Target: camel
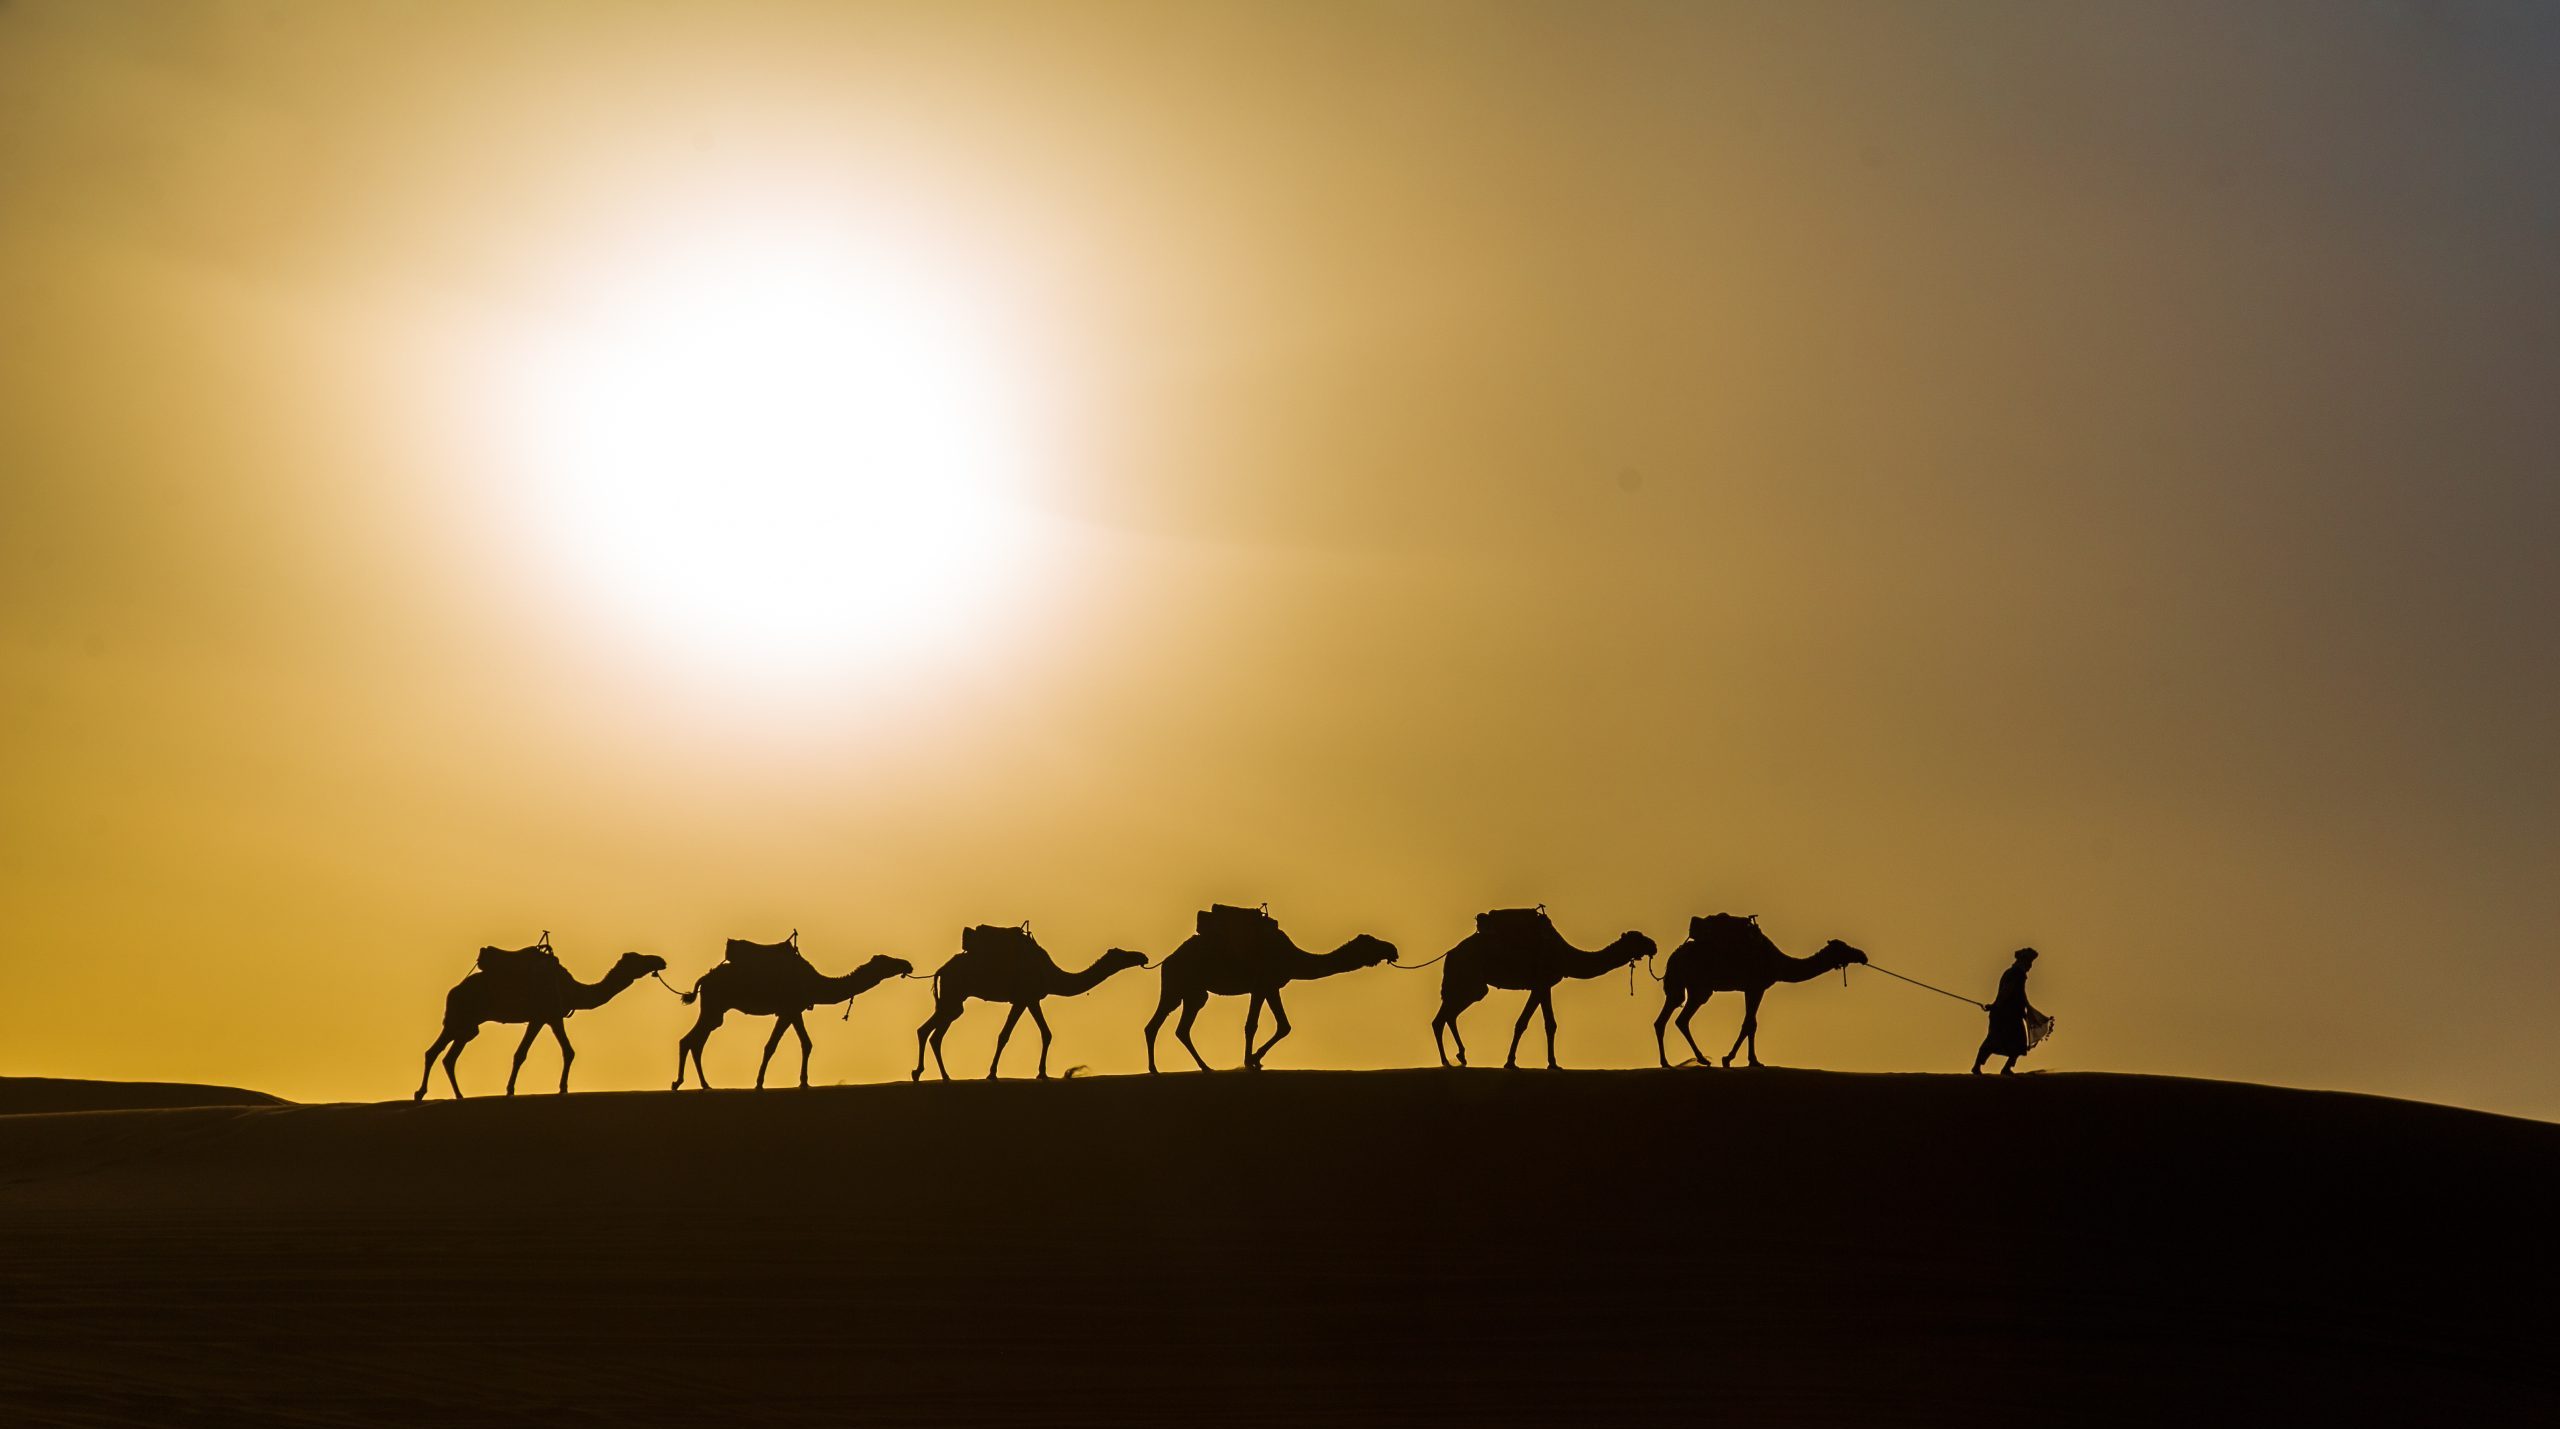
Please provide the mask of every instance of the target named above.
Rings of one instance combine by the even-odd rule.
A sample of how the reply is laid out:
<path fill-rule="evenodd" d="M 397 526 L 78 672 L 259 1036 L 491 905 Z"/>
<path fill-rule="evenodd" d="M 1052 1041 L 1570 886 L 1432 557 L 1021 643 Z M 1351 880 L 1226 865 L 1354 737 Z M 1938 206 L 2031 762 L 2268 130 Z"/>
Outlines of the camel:
<path fill-rule="evenodd" d="M 935 1006 L 917 1032 L 918 1062 L 910 1079 L 920 1080 L 929 1044 L 935 1067 L 945 1081 L 950 1077 L 942 1057 L 943 1038 L 970 998 L 1009 1004 L 1011 1011 L 998 1035 L 988 1077 L 995 1079 L 1005 1045 L 1020 1018 L 1028 1012 L 1042 1037 L 1037 1077 L 1046 1079 L 1046 1058 L 1053 1038 L 1040 1006 L 1047 996 L 1078 996 L 1119 971 L 1145 964 L 1143 954 L 1111 948 L 1079 972 L 1060 969 L 1024 926 L 1020 928 L 974 927 L 963 932 L 963 948 L 934 975 Z"/>
<path fill-rule="evenodd" d="M 537 1034 L 546 1026 L 557 1040 L 563 1057 L 559 1092 L 566 1093 L 574 1051 L 565 1033 L 565 1020 L 575 1012 L 599 1007 L 639 980 L 664 970 L 664 958 L 626 951 L 603 978 L 592 984 L 579 983 L 565 968 L 546 958 L 543 966 L 512 972 L 474 971 L 448 992 L 442 1031 L 426 1053 L 422 1081 L 412 1100 L 424 1099 L 439 1053 L 456 1099 L 462 1098 L 455 1069 L 459 1055 L 486 1022 L 522 1023 L 527 1028 L 513 1056 L 505 1094 L 513 1096 L 519 1071 Z"/>
<path fill-rule="evenodd" d="M 1259 1070 L 1272 1047 L 1292 1030 L 1280 993 L 1287 982 L 1325 977 L 1396 960 L 1393 944 L 1362 933 L 1328 954 L 1301 951 L 1267 916 L 1243 910 L 1245 917 L 1232 921 L 1203 920 L 1202 927 L 1163 960 L 1160 1001 L 1146 1028 L 1148 1071 L 1156 1073 L 1155 1046 L 1158 1031 L 1177 1003 L 1183 1009 L 1175 1030 L 1179 1040 L 1203 1071 L 1211 1070 L 1189 1035 L 1196 1017 L 1213 994 L 1251 997 L 1245 1022 L 1244 1069 Z M 1267 1002 L 1276 1022 L 1271 1036 L 1258 1050 L 1254 1045 L 1260 1013 Z"/>
<path fill-rule="evenodd" d="M 812 1007 L 845 1001 L 849 1018 L 850 1000 L 887 979 L 911 973 L 913 964 L 891 956 L 876 956 L 841 977 L 826 977 L 796 954 L 787 960 L 724 961 L 704 974 L 693 988 L 679 995 L 687 1005 L 702 1001 L 698 1021 L 679 1041 L 677 1075 L 672 1089 L 682 1089 L 688 1056 L 701 1088 L 710 1088 L 700 1055 L 708 1039 L 731 1011 L 775 1017 L 756 1072 L 755 1087 L 762 1090 L 771 1058 L 787 1030 L 797 1035 L 802 1051 L 799 1086 L 808 1087 L 812 1040 L 802 1018 Z"/>
<path fill-rule="evenodd" d="M 1451 1065 L 1442 1037 L 1444 1028 L 1457 1047 L 1457 1066 L 1466 1066 L 1466 1051 L 1456 1018 L 1495 986 L 1529 993 L 1517 1021 L 1504 1067 L 1515 1068 L 1517 1048 L 1533 1013 L 1543 1013 L 1550 1070 L 1558 1067 L 1555 1043 L 1557 1020 L 1551 1001 L 1552 988 L 1562 979 L 1596 977 L 1653 955 L 1655 942 L 1638 931 L 1626 931 L 1604 948 L 1588 951 L 1571 946 L 1540 910 L 1501 910 L 1479 916 L 1477 929 L 1446 954 L 1440 1006 L 1431 1026 L 1443 1067 Z"/>
<path fill-rule="evenodd" d="M 1764 994 L 1776 983 L 1802 983 L 1834 969 L 1869 962 L 1866 953 L 1836 938 L 1805 959 L 1786 955 L 1760 930 L 1754 918 L 1720 914 L 1692 919 L 1688 938 L 1669 956 L 1663 975 L 1665 1002 L 1653 1025 L 1658 1058 L 1665 1067 L 1670 1065 L 1663 1047 L 1663 1028 L 1678 1007 L 1677 1028 L 1700 1065 L 1713 1065 L 1690 1036 L 1690 1021 L 1714 991 L 1740 991 L 1744 996 L 1744 1014 L 1734 1046 L 1721 1061 L 1730 1068 L 1735 1054 L 1748 1047 L 1748 1066 L 1762 1066 L 1756 1051 L 1757 1014 Z"/>

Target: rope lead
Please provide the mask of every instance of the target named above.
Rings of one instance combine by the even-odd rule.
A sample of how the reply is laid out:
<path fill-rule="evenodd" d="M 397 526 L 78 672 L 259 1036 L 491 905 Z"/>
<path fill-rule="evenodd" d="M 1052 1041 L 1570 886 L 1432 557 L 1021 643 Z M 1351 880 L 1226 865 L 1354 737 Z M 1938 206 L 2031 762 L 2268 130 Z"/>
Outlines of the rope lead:
<path fill-rule="evenodd" d="M 1881 967 L 1870 962 L 1862 965 L 1872 970 L 1964 1003 L 1988 1012 L 1988 1005 L 1967 997 Z M 1846 969 L 1844 964 L 1844 979 Z"/>

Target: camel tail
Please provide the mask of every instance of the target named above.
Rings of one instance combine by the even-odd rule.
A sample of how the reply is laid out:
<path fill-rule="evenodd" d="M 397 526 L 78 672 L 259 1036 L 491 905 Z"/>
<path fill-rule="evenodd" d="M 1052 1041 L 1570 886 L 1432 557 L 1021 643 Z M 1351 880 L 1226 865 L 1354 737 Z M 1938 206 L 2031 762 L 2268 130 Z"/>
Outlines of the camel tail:
<path fill-rule="evenodd" d="M 680 1002 L 684 1005 L 693 1005 L 697 1000 L 701 985 L 702 979 L 698 979 L 694 987 L 680 993 Z"/>

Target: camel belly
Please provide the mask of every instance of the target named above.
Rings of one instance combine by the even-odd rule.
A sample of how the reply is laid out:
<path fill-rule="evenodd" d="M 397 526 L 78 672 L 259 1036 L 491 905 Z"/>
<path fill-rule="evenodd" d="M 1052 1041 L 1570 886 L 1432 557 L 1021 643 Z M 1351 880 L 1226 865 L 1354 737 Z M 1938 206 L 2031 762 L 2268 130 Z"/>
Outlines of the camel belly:
<path fill-rule="evenodd" d="M 1223 975 L 1204 979 L 1202 985 L 1204 991 L 1216 996 L 1247 996 L 1268 992 L 1271 986 L 1268 982 L 1238 975 Z"/>

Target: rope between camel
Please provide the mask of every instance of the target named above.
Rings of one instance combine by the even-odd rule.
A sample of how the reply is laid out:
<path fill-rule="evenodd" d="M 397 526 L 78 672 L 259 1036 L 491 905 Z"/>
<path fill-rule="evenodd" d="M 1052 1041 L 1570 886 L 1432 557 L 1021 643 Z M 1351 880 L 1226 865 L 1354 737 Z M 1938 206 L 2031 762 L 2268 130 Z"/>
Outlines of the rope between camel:
<path fill-rule="evenodd" d="M 1433 958 L 1419 963 L 1409 964 L 1398 962 L 1389 965 L 1400 970 L 1417 970 L 1426 968 L 1443 960 L 1449 955 L 1445 952 Z"/>

